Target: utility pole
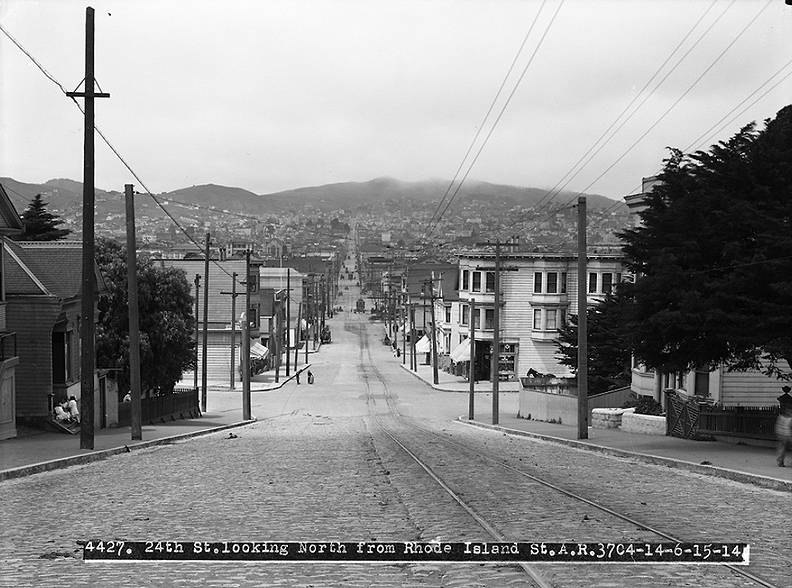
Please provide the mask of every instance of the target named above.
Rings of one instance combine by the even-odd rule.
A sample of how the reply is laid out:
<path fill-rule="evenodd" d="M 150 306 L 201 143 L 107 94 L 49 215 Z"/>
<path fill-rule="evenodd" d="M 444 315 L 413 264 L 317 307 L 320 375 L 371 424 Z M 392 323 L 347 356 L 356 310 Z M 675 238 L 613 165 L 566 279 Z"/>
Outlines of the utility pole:
<path fill-rule="evenodd" d="M 500 322 L 500 262 L 500 242 L 498 241 L 495 246 L 495 265 L 493 327 L 492 364 L 493 362 L 492 375 L 492 385 L 493 389 L 492 402 L 492 424 L 499 424 L 499 379 L 500 351 L 500 334 L 499 330 Z"/>
<path fill-rule="evenodd" d="M 403 343 L 402 348 L 402 365 L 405 365 L 406 361 L 406 340 L 407 334 L 408 312 L 408 305 L 406 300 L 402 306 L 403 318 L 401 326 L 401 330 Z"/>
<path fill-rule="evenodd" d="M 81 327 L 81 390 L 80 409 L 82 416 L 80 449 L 94 449 L 94 398 L 95 342 L 94 306 L 96 297 L 94 223 L 95 209 L 94 162 L 94 98 L 109 98 L 109 93 L 95 92 L 94 57 L 94 8 L 86 7 L 85 47 L 85 63 L 84 92 L 67 92 L 67 97 L 84 97 L 84 163 L 83 186 L 83 212 L 82 227 L 83 233 L 82 256 Z"/>
<path fill-rule="evenodd" d="M 491 355 L 491 377 L 493 393 L 492 398 L 492 424 L 498 424 L 499 420 L 499 383 L 500 379 L 499 375 L 500 357 L 500 310 L 501 305 L 500 278 L 500 274 L 504 269 L 510 271 L 517 271 L 517 268 L 501 268 L 501 246 L 510 245 L 511 241 L 502 242 L 498 241 L 492 242 L 479 243 L 476 245 L 485 246 L 495 246 L 494 291 L 493 328 L 493 337 Z M 471 321 L 476 320 L 471 315 Z"/>
<path fill-rule="evenodd" d="M 231 348 L 230 377 L 230 390 L 235 390 L 235 362 L 236 334 L 236 297 L 242 294 L 236 292 L 236 280 L 238 273 L 236 272 L 232 272 L 232 292 L 223 291 L 219 292 L 224 295 L 229 295 L 232 297 L 231 306 Z M 242 358 L 240 356 L 240 366 L 242 362 Z"/>
<path fill-rule="evenodd" d="M 205 238 L 204 267 L 204 297 L 203 320 L 202 362 L 202 384 L 201 407 L 203 412 L 207 412 L 207 392 L 208 388 L 207 379 L 208 332 L 209 270 L 210 240 L 210 235 L 207 231 Z"/>
<path fill-rule="evenodd" d="M 416 342 L 415 323 L 414 309 L 415 307 L 414 303 L 409 303 L 409 311 L 410 315 L 409 317 L 410 323 L 411 363 L 411 369 L 415 372 L 417 372 L 417 359 L 415 346 Z"/>
<path fill-rule="evenodd" d="M 286 377 L 288 378 L 290 374 L 290 361 L 289 346 L 288 344 L 291 338 L 290 335 L 290 300 L 291 296 L 290 279 L 290 267 L 287 271 L 286 305 L 286 331 L 287 335 L 286 354 Z M 280 363 L 280 354 L 278 357 L 278 366 Z M 295 360 L 295 368 L 296 366 L 296 358 Z M 279 352 L 280 350 L 280 343 L 279 345 Z"/>
<path fill-rule="evenodd" d="M 195 283 L 195 348 L 194 357 L 195 361 L 194 380 L 194 388 L 198 391 L 198 372 L 199 364 L 198 360 L 199 322 L 199 299 L 200 281 L 201 277 L 200 274 L 195 274 L 194 285 Z"/>
<path fill-rule="evenodd" d="M 470 298 L 470 328 L 469 343 L 470 347 L 469 376 L 469 420 L 474 420 L 474 403 L 475 381 L 475 322 L 473 318 L 475 315 L 475 298 Z"/>
<path fill-rule="evenodd" d="M 246 260 L 245 301 L 246 308 L 245 315 L 245 322 L 243 328 L 242 351 L 241 349 L 243 370 L 243 420 L 251 420 L 251 406 L 250 383 L 251 378 L 250 367 L 250 314 L 251 306 L 250 295 L 251 287 L 250 262 L 251 252 L 249 248 L 246 251 Z"/>
<path fill-rule="evenodd" d="M 276 358 L 277 346 L 275 339 L 275 333 L 274 324 L 277 320 L 277 316 L 274 303 L 274 296 L 273 299 L 273 313 L 269 322 L 268 329 L 269 339 L 269 348 L 271 351 L 270 361 L 271 365 L 275 365 Z M 278 370 L 276 366 L 275 373 L 275 382 L 278 383 Z"/>
<path fill-rule="evenodd" d="M 578 313 L 578 363 L 577 376 L 578 398 L 578 439 L 588 439 L 588 401 L 587 320 L 587 246 L 586 229 L 587 213 L 586 198 L 582 196 L 578 198 L 578 295 L 577 299 Z"/>
<path fill-rule="evenodd" d="M 434 282 L 433 277 L 423 283 L 428 284 L 430 289 L 430 313 L 432 333 L 431 339 L 432 349 L 433 378 L 433 382 L 435 385 L 439 384 L 439 378 L 437 360 L 437 344 L 436 340 L 437 332 L 435 314 Z"/>
<path fill-rule="evenodd" d="M 128 302 L 130 370 L 131 400 L 131 440 L 142 440 L 141 403 L 140 358 L 139 314 L 137 274 L 136 269 L 136 249 L 135 216 L 133 184 L 125 184 L 125 193 L 127 252 Z"/>
<path fill-rule="evenodd" d="M 294 368 L 297 373 L 297 367 L 299 356 L 299 348 L 298 344 L 300 339 L 299 338 L 301 334 L 301 327 L 303 302 L 301 301 L 298 306 L 298 310 L 297 321 L 295 329 L 295 349 Z M 307 360 L 307 353 L 306 355 L 306 362 Z"/>

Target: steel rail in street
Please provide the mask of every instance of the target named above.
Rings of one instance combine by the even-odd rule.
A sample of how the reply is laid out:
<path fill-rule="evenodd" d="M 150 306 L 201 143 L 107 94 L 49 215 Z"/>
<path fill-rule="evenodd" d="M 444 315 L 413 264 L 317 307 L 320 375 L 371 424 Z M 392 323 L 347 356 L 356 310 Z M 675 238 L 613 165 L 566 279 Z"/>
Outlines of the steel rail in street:
<path fill-rule="evenodd" d="M 540 477 L 517 468 L 487 453 L 460 443 L 429 429 L 422 427 L 400 413 L 395 403 L 395 398 L 383 376 L 372 360 L 371 364 L 373 373 L 385 390 L 384 398 L 390 414 L 401 423 L 432 436 L 448 444 L 513 473 L 531 480 L 575 500 L 583 503 L 672 542 L 679 543 L 685 542 L 672 535 L 571 491 Z M 499 541 L 506 541 L 497 531 L 451 490 L 445 482 L 426 464 L 403 444 L 383 425 L 380 417 L 374 415 L 381 429 L 406 453 L 420 466 L 489 533 Z M 776 585 L 734 565 L 725 563 L 720 565 L 745 578 L 767 588 L 781 588 Z M 536 582 L 543 586 L 551 586 L 544 578 Z M 520 564 L 533 578 L 535 571 L 529 571 L 524 564 Z M 367 388 L 371 388 L 367 381 Z"/>

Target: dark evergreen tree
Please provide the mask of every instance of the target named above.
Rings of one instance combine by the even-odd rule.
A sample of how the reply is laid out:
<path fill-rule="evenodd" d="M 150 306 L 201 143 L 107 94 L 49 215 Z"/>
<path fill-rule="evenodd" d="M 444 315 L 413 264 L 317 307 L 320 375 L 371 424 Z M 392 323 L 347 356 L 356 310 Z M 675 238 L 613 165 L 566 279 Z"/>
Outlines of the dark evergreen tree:
<path fill-rule="evenodd" d="M 56 228 L 64 222 L 57 216 L 46 210 L 47 203 L 42 200 L 41 194 L 37 194 L 22 214 L 21 218 L 24 228 L 22 235 L 17 240 L 30 241 L 49 241 L 61 239 L 70 234 L 70 230 Z"/>
<path fill-rule="evenodd" d="M 588 359 L 588 386 L 589 394 L 596 394 L 615 387 L 627 386 L 630 382 L 630 367 L 631 355 L 628 342 L 624 334 L 619 331 L 617 327 L 623 316 L 622 299 L 608 294 L 602 301 L 587 309 Z M 556 343 L 558 351 L 556 356 L 561 364 L 569 367 L 576 372 L 578 365 L 578 317 L 574 315 L 570 317 L 570 323 L 559 331 L 559 337 Z"/>
<path fill-rule="evenodd" d="M 792 106 L 786 106 L 758 132 L 753 123 L 746 126 L 729 140 L 689 155 L 673 150 L 659 178 L 663 182 L 648 196 L 648 208 L 640 214 L 644 225 L 621 233 L 630 268 L 639 277 L 634 284 L 628 284 L 619 292 L 625 301 L 624 331 L 637 358 L 650 367 L 672 372 L 725 363 L 731 370 L 762 369 L 766 373 L 789 379 L 791 373 L 781 360 L 792 366 L 792 143 Z"/>
<path fill-rule="evenodd" d="M 160 394 L 172 392 L 175 384 L 180 380 L 184 370 L 194 369 L 193 310 L 193 299 L 190 294 L 190 285 L 183 270 L 173 268 L 158 268 L 149 260 L 139 260 L 137 269 L 141 358 L 141 383 L 143 391 L 150 390 Z M 99 300 L 99 319 L 96 332 L 97 366 L 122 368 L 119 374 L 120 390 L 126 390 L 129 385 L 129 330 L 127 298 L 127 268 L 125 247 L 113 241 L 100 238 L 97 242 L 97 259 L 107 288 Z"/>

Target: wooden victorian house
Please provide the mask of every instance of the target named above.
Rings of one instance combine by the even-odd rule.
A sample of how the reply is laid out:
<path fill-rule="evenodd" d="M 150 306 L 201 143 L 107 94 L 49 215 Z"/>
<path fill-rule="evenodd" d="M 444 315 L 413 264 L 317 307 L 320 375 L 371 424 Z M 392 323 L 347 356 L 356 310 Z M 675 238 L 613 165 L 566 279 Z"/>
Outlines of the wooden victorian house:
<path fill-rule="evenodd" d="M 0 440 L 15 437 L 16 433 L 16 371 L 19 361 L 17 354 L 17 344 L 16 333 L 7 327 L 7 306 L 5 288 L 6 281 L 4 264 L 5 254 L 4 250 L 7 237 L 21 234 L 23 227 L 21 220 L 2 185 L 0 185 Z"/>

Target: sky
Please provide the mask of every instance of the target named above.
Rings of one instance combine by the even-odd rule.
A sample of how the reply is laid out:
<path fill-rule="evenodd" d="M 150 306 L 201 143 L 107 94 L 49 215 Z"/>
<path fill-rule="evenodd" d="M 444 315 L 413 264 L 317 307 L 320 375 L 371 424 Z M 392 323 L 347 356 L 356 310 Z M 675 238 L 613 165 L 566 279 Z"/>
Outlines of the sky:
<path fill-rule="evenodd" d="M 76 88 L 84 76 L 85 6 L 96 8 L 96 79 L 110 99 L 96 99 L 96 124 L 152 193 L 209 183 L 240 187 L 261 194 L 300 187 L 389 176 L 406 181 L 452 178 L 460 167 L 469 180 L 547 188 L 568 182 L 565 189 L 600 194 L 616 199 L 637 191 L 642 178 L 658 172 L 669 146 L 690 150 L 727 138 L 749 121 L 761 122 L 792 101 L 792 76 L 751 105 L 754 100 L 792 70 L 792 7 L 779 0 L 373 0 L 152 1 L 0 0 L 0 25 L 69 91 Z M 72 102 L 0 31 L 0 174 L 31 184 L 62 177 L 82 181 L 83 116 Z M 125 183 L 139 184 L 109 149 L 96 138 L 96 187 L 121 191 Z M 634 114 L 576 176 L 577 162 L 627 107 Z M 710 141 L 690 144 L 715 125 Z M 463 159 L 478 129 L 482 130 L 467 160 Z M 736 107 L 721 125 L 715 124 Z"/>

